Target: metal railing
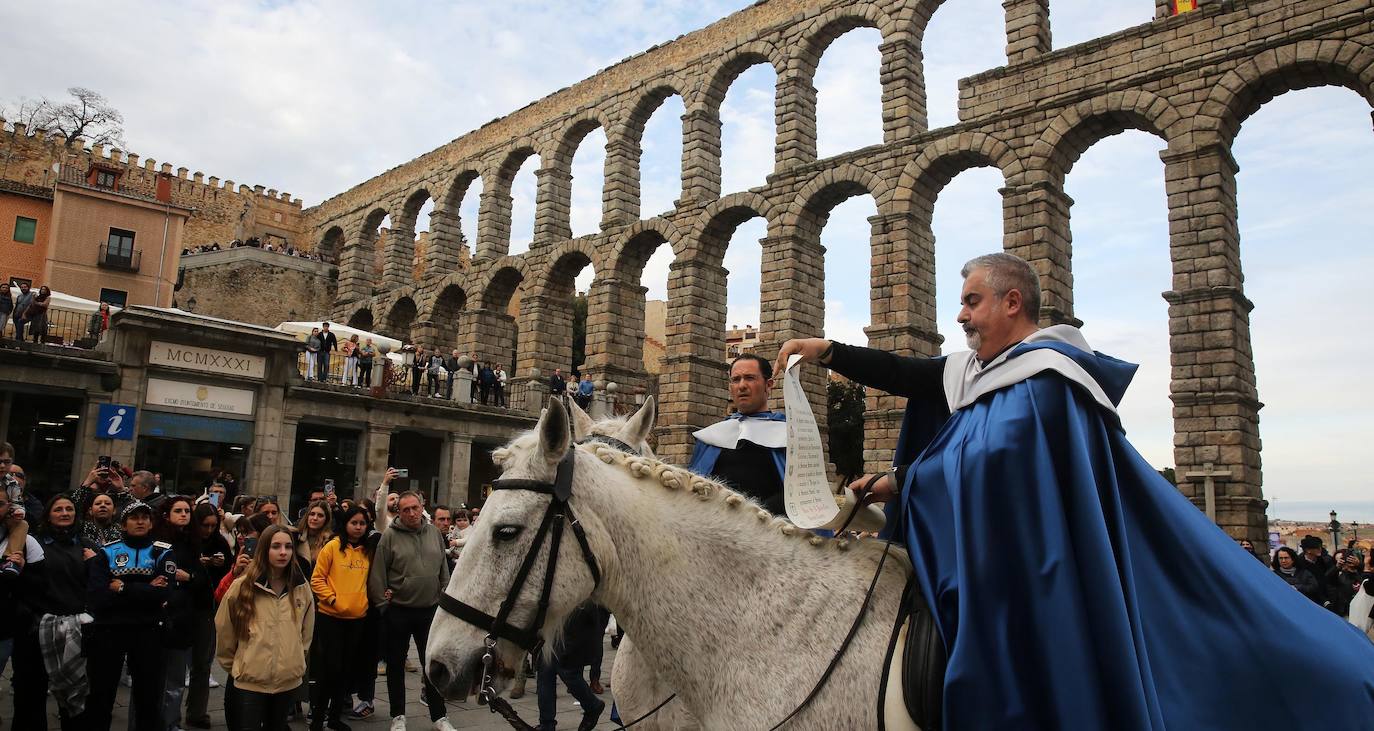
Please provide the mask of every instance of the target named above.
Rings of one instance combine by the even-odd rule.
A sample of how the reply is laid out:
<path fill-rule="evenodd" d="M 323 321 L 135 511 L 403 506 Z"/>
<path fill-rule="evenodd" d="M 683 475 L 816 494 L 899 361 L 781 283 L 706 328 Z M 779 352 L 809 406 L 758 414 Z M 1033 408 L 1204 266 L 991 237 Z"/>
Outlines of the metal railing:
<path fill-rule="evenodd" d="M 100 244 L 97 263 L 99 267 L 135 272 L 139 270 L 141 262 L 141 249 L 119 250 L 120 249 L 111 250 L 108 244 Z"/>
<path fill-rule="evenodd" d="M 42 321 L 24 323 L 24 340 L 28 342 L 38 342 L 53 345 L 91 349 L 100 341 L 101 334 L 98 329 L 91 331 L 92 314 L 63 310 L 49 309 Z M 9 340 L 15 340 L 15 323 L 8 315 L 0 326 L 0 337 Z M 35 334 L 35 330 L 41 330 L 41 333 Z"/>
<path fill-rule="evenodd" d="M 455 376 L 451 381 L 445 373 L 432 380 L 426 372 L 393 364 L 388 383 L 381 388 L 386 397 L 434 400 L 483 405 L 523 412 L 527 410 L 527 395 L 531 383 L 510 382 L 503 390 L 489 389 L 484 398 L 480 388 L 474 388 L 470 402 L 454 398 L 462 382 Z M 364 379 L 364 373 L 361 367 L 347 373 L 346 359 L 338 352 L 331 353 L 328 362 L 327 372 L 321 374 L 317 360 L 315 373 L 307 373 L 307 353 L 301 352 L 298 356 L 297 371 L 307 382 L 354 389 L 369 396 L 373 390 Z M 379 355 L 373 361 L 372 374 L 375 380 L 382 378 L 376 371 L 383 370 L 383 357 Z"/>

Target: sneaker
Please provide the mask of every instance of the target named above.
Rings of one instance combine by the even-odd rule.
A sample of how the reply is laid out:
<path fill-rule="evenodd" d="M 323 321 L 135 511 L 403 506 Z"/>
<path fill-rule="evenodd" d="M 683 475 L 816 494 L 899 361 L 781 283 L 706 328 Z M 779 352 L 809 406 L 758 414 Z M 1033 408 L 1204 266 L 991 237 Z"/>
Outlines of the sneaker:
<path fill-rule="evenodd" d="M 208 688 L 217 688 L 222 685 L 211 675 L 208 682 Z"/>
<path fill-rule="evenodd" d="M 183 687 L 185 688 L 189 688 L 190 680 L 190 675 L 188 670 L 185 676 Z"/>
<path fill-rule="evenodd" d="M 446 717 L 443 717 L 434 722 L 433 727 L 435 731 L 456 731 L 455 727 L 450 722 Z"/>
<path fill-rule="evenodd" d="M 407 726 L 406 721 L 406 716 L 393 716 L 390 727 L 390 731 L 406 731 Z"/>
<path fill-rule="evenodd" d="M 583 708 L 583 719 L 579 727 L 589 729 L 595 727 L 606 707 L 605 701 L 598 701 L 597 705 Z"/>
<path fill-rule="evenodd" d="M 359 700 L 348 714 L 348 718 L 352 720 L 362 720 L 371 717 L 375 712 L 374 706 L 373 702 Z"/>

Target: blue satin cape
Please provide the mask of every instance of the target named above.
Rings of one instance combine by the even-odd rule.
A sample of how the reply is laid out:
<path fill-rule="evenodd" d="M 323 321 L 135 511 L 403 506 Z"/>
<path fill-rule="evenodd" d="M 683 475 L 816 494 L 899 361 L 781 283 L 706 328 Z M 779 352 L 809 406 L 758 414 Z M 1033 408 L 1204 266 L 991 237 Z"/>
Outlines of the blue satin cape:
<path fill-rule="evenodd" d="M 907 414 L 897 460 L 916 461 L 903 488 L 900 534 L 911 554 L 919 586 L 930 600 L 949 657 L 944 693 L 944 729 L 972 729 L 1349 729 L 1374 727 L 1374 646 L 1354 626 L 1310 602 L 1242 549 L 1152 468 L 1127 441 L 1116 417 L 1062 375 L 1045 371 L 960 409 L 934 430 L 940 408 L 914 404 Z M 1012 357 L 1035 348 L 1054 348 L 1082 365 L 1115 404 L 1119 402 L 1136 366 L 1055 341 L 1019 345 Z"/>

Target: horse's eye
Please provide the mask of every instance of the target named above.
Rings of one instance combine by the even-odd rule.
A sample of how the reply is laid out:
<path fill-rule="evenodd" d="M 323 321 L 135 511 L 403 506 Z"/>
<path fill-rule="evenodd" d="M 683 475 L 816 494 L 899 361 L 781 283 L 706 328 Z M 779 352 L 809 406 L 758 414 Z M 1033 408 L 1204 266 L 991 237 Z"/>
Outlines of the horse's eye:
<path fill-rule="evenodd" d="M 518 536 L 522 530 L 522 526 L 516 525 L 506 525 L 497 527 L 494 531 L 494 536 L 497 541 L 507 541 L 512 540 Z"/>

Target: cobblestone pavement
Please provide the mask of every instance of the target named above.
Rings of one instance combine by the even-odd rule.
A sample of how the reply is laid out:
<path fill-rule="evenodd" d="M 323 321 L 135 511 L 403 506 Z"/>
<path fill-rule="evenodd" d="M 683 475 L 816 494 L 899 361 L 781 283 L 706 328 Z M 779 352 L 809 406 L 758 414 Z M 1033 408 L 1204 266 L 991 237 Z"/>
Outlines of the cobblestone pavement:
<path fill-rule="evenodd" d="M 497 731 L 511 728 L 499 717 L 470 697 L 466 703 L 448 702 L 448 718 L 456 728 L 483 731 Z M 416 672 L 406 673 L 408 728 L 412 731 L 424 731 L 432 728 L 426 707 L 420 702 L 420 675 Z M 353 729 L 386 729 L 390 721 L 389 705 L 386 700 L 386 676 L 378 676 L 376 712 L 371 718 L 363 721 L 346 721 Z M 560 680 L 557 684 L 559 729 L 576 729 L 582 711 L 567 693 Z M 526 696 L 512 702 L 521 717 L 532 725 L 537 725 L 538 717 L 534 677 L 529 677 Z M 8 722 L 12 715 L 11 665 L 5 673 L 0 703 L 0 727 L 8 731 L 13 727 Z M 128 688 L 120 685 L 111 729 L 122 731 L 127 728 Z M 210 694 L 210 712 L 213 729 L 225 729 L 222 688 L 212 688 Z M 602 683 L 608 683 L 615 652 L 607 643 L 602 674 Z M 617 725 L 609 721 L 609 706 L 612 690 L 608 687 L 604 698 L 609 705 L 597 729 L 613 729 Z M 49 729 L 59 729 L 55 702 L 49 698 Z M 308 725 L 304 719 L 289 724 L 293 731 L 307 729 Z M 213 676 L 223 684 L 224 672 L 216 665 Z M 413 648 L 410 657 L 415 660 Z M 27 729 L 13 731 L 33 731 Z"/>

